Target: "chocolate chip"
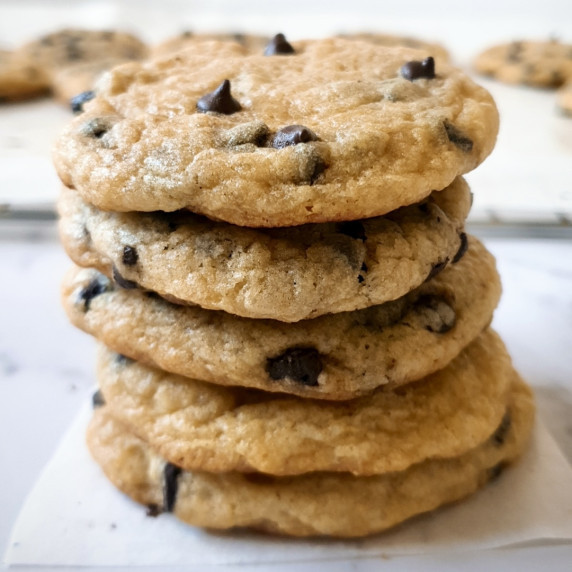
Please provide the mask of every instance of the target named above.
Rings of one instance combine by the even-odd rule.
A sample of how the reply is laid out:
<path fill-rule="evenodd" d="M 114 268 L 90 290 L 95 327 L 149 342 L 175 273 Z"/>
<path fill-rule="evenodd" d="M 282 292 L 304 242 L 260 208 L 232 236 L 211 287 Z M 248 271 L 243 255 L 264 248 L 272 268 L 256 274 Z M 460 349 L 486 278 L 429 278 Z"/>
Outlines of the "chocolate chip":
<path fill-rule="evenodd" d="M 516 63 L 521 60 L 521 54 L 523 46 L 521 42 L 514 42 L 510 44 L 510 45 L 507 51 L 506 57 L 507 61 Z"/>
<path fill-rule="evenodd" d="M 154 518 L 159 516 L 162 512 L 161 507 L 159 507 L 159 505 L 152 503 L 147 505 L 147 508 L 146 515 Z"/>
<path fill-rule="evenodd" d="M 280 55 L 284 55 L 295 54 L 295 51 L 291 44 L 285 38 L 284 34 L 280 33 L 275 35 L 265 48 L 264 54 L 265 56 Z"/>
<path fill-rule="evenodd" d="M 100 407 L 104 406 L 106 404 L 102 393 L 99 389 L 93 393 L 92 398 L 92 406 L 94 409 Z"/>
<path fill-rule="evenodd" d="M 433 264 L 431 269 L 425 281 L 429 281 L 430 280 L 436 276 L 446 267 L 448 263 L 448 259 L 445 259 L 447 260 L 443 261 Z"/>
<path fill-rule="evenodd" d="M 135 289 L 139 286 L 136 282 L 125 279 L 119 272 L 116 266 L 114 264 L 112 269 L 113 278 L 116 284 L 122 288 L 127 289 Z"/>
<path fill-rule="evenodd" d="M 467 137 L 459 130 L 453 125 L 445 120 L 444 125 L 448 139 L 462 151 L 468 153 L 472 151 L 473 145 L 473 141 Z"/>
<path fill-rule="evenodd" d="M 400 72 L 401 76 L 406 79 L 412 81 L 416 79 L 424 78 L 431 79 L 435 78 L 435 63 L 433 57 L 428 57 L 421 61 L 410 61 L 406 63 L 401 67 Z"/>
<path fill-rule="evenodd" d="M 504 470 L 505 466 L 505 462 L 501 462 L 496 465 L 488 469 L 487 475 L 489 481 L 493 481 L 500 477 L 500 476 Z"/>
<path fill-rule="evenodd" d="M 93 279 L 79 292 L 79 299 L 84 303 L 84 311 L 88 311 L 90 308 L 90 304 L 93 299 L 110 289 L 110 284 L 108 279 L 102 275 L 101 275 Z"/>
<path fill-rule="evenodd" d="M 442 334 L 447 332 L 452 329 L 456 321 L 456 315 L 454 310 L 449 303 L 445 301 L 442 297 L 434 295 L 423 295 L 415 303 L 415 310 L 425 329 L 431 332 Z"/>
<path fill-rule="evenodd" d="M 130 365 L 135 362 L 134 361 L 134 360 L 123 354 L 117 353 L 115 356 L 115 363 L 120 366 L 126 366 Z"/>
<path fill-rule="evenodd" d="M 168 512 L 172 512 L 175 505 L 178 487 L 178 479 L 182 469 L 171 463 L 166 463 L 163 472 L 163 511 Z"/>
<path fill-rule="evenodd" d="M 204 113 L 209 112 L 214 112 L 229 115 L 239 111 L 242 109 L 240 103 L 231 96 L 231 85 L 229 80 L 225 79 L 213 92 L 209 93 L 198 100 L 197 105 L 197 110 Z"/>
<path fill-rule="evenodd" d="M 494 443 L 498 446 L 502 446 L 504 443 L 511 426 L 511 416 L 508 410 L 503 417 L 500 424 L 491 438 Z"/>
<path fill-rule="evenodd" d="M 364 226 L 360 221 L 349 221 L 336 224 L 336 231 L 340 233 L 351 237 L 352 238 L 364 241 L 367 239 Z"/>
<path fill-rule="evenodd" d="M 459 236 L 461 242 L 458 250 L 452 260 L 452 263 L 455 264 L 460 261 L 467 251 L 469 247 L 467 234 L 463 231 Z"/>
<path fill-rule="evenodd" d="M 73 97 L 70 101 L 70 105 L 71 109 L 74 114 L 79 114 L 84 111 L 83 106 L 85 102 L 92 100 L 95 96 L 95 92 L 91 90 L 85 91 Z"/>
<path fill-rule="evenodd" d="M 277 149 L 280 149 L 285 147 L 318 140 L 318 138 L 314 132 L 308 128 L 302 125 L 290 125 L 279 130 L 272 139 L 271 146 Z"/>
<path fill-rule="evenodd" d="M 133 266 L 137 263 L 138 259 L 138 255 L 135 247 L 125 246 L 123 250 L 122 260 L 124 265 L 129 266 Z"/>
<path fill-rule="evenodd" d="M 315 348 L 291 348 L 278 356 L 273 358 L 268 358 L 266 366 L 266 370 L 272 380 L 276 380 L 289 379 L 307 386 L 318 386 L 318 378 L 323 368 L 322 359 L 320 354 Z"/>
<path fill-rule="evenodd" d="M 86 136 L 95 138 L 99 139 L 106 133 L 110 130 L 111 126 L 109 119 L 103 118 L 94 118 L 83 125 L 80 129 L 81 133 Z"/>

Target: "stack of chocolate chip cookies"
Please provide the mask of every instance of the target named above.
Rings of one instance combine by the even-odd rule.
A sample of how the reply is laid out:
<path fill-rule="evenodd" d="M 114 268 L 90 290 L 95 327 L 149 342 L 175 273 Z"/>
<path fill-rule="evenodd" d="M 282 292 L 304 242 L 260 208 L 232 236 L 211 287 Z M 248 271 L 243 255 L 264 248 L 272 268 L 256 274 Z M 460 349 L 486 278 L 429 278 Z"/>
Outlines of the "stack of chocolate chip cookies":
<path fill-rule="evenodd" d="M 76 266 L 65 278 L 62 301 L 73 324 L 99 339 L 97 405 L 88 433 L 89 449 L 111 482 L 154 514 L 168 510 L 190 524 L 210 528 L 248 527 L 293 535 L 360 536 L 382 531 L 412 516 L 462 498 L 488 482 L 523 451 L 530 432 L 534 410 L 529 389 L 518 376 L 499 337 L 488 327 L 501 292 L 494 260 L 481 243 L 463 232 L 472 196 L 461 175 L 476 167 L 493 150 L 499 118 L 491 96 L 459 71 L 411 48 L 391 48 L 340 38 L 292 43 L 278 35 L 259 56 L 232 42 L 206 42 L 193 49 L 145 64 L 131 63 L 114 69 L 55 145 L 55 163 L 65 187 L 60 203 L 62 241 Z"/>

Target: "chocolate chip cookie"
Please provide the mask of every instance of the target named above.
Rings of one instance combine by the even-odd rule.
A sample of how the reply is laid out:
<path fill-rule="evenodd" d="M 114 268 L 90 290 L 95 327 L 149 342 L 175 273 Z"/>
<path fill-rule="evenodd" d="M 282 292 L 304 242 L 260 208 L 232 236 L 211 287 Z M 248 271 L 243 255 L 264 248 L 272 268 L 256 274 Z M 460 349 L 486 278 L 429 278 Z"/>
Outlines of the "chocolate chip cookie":
<path fill-rule="evenodd" d="M 100 31 L 76 29 L 65 29 L 41 37 L 18 48 L 13 52 L 0 52 L 0 96 L 9 99 L 21 99 L 43 94 L 52 91 L 56 97 L 67 104 L 70 98 L 80 93 L 93 89 L 96 80 L 104 71 L 122 62 L 144 59 L 147 55 L 147 46 L 131 34 L 115 31 Z"/>
<path fill-rule="evenodd" d="M 44 76 L 29 59 L 12 51 L 0 50 L 0 100 L 5 101 L 14 101 L 32 98 L 47 93 L 49 87 Z"/>
<path fill-rule="evenodd" d="M 290 322 L 311 318 L 327 313 L 355 310 L 399 298 L 445 267 L 464 244 L 463 225 L 470 208 L 470 191 L 461 177 L 445 190 L 433 193 L 422 202 L 373 219 L 342 223 L 321 223 L 286 229 L 250 229 L 212 221 L 190 213 L 115 213 L 102 211 L 85 203 L 78 193 L 65 188 L 60 200 L 60 236 L 69 256 L 79 265 L 96 268 L 110 276 L 114 275 L 120 284 L 129 283 L 184 301 L 250 318 L 267 318 Z"/>
<path fill-rule="evenodd" d="M 374 217 L 422 200 L 434 190 L 444 189 L 459 175 L 476 167 L 492 151 L 498 128 L 498 113 L 490 95 L 462 72 L 408 48 L 388 48 L 358 41 L 330 39 L 292 43 L 294 53 L 271 55 L 248 55 L 246 49 L 234 43 L 202 44 L 164 60 L 117 67 L 100 82 L 97 96 L 85 105 L 85 112 L 72 122 L 57 141 L 53 155 L 62 181 L 100 209 L 119 211 L 171 211 L 183 208 L 242 226 L 273 227 Z"/>
<path fill-rule="evenodd" d="M 270 320 L 255 320 L 233 316 L 228 313 L 172 304 L 156 295 L 120 287 L 95 270 L 72 270 L 63 284 L 63 304 L 73 324 L 96 337 L 117 352 L 174 373 L 219 384 L 246 386 L 273 392 L 284 392 L 302 396 L 336 400 L 349 399 L 369 392 L 382 384 L 400 385 L 423 377 L 445 366 L 488 325 L 500 295 L 500 284 L 493 258 L 476 239 L 469 238 L 467 251 L 461 259 L 408 295 L 396 301 L 358 311 L 332 314 L 291 324 Z"/>
<path fill-rule="evenodd" d="M 146 366 L 100 346 L 98 358 L 98 384 L 109 411 L 169 461 L 187 470 L 259 472 L 275 475 L 293 475 L 317 471 L 344 471 L 363 476 L 404 470 L 412 465 L 428 459 L 454 457 L 478 445 L 492 435 L 505 413 L 512 374 L 511 361 L 499 337 L 487 329 L 445 368 L 417 382 L 394 390 L 380 389 L 370 395 L 347 402 L 327 402 L 241 388 L 227 388 L 174 375 Z"/>
<path fill-rule="evenodd" d="M 497 79 L 506 83 L 521 84 L 538 87 L 557 88 L 572 78 L 572 45 L 553 41 L 517 41 L 492 47 L 480 54 L 475 61 L 475 68 L 481 73 L 492 76 Z"/>
<path fill-rule="evenodd" d="M 113 484 L 136 501 L 148 507 L 148 513 L 173 512 L 176 517 L 191 525 L 212 528 L 246 527 L 297 536 L 361 536 L 382 531 L 411 517 L 465 497 L 499 475 L 505 467 L 522 453 L 531 432 L 534 416 L 534 406 L 531 393 L 515 372 L 509 408 L 496 433 L 477 446 L 453 458 L 428 460 L 417 464 L 404 471 L 366 477 L 357 477 L 349 473 L 335 473 L 321 472 L 289 477 L 275 477 L 261 473 L 229 473 L 188 472 L 173 464 L 167 463 L 146 443 L 109 415 L 105 406 L 96 410 L 88 432 L 88 445 L 93 456 Z"/>

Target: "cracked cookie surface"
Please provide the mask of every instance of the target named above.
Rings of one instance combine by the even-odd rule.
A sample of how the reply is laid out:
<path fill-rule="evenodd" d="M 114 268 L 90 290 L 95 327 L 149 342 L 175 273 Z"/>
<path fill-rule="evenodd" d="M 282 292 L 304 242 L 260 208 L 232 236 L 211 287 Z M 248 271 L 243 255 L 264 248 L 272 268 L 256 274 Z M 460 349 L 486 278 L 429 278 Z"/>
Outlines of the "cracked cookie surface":
<path fill-rule="evenodd" d="M 402 66 L 424 57 L 425 53 L 407 48 L 387 48 L 357 41 L 330 39 L 292 43 L 295 54 L 274 56 L 247 55 L 243 47 L 230 43 L 206 43 L 172 57 L 142 64 L 127 64 L 114 69 L 100 84 L 97 97 L 85 105 L 85 112 L 69 125 L 56 143 L 53 157 L 62 182 L 78 191 L 89 202 L 107 211 L 172 211 L 182 208 L 239 225 L 259 227 L 293 226 L 306 223 L 361 219 L 380 215 L 423 199 L 434 190 L 442 190 L 458 176 L 476 167 L 492 150 L 498 129 L 498 113 L 490 95 L 459 70 L 439 62 L 434 75 L 402 75 Z"/>
<path fill-rule="evenodd" d="M 136 501 L 147 506 L 152 515 L 168 510 L 187 524 L 211 528 L 247 527 L 297 536 L 361 536 L 382 531 L 411 517 L 465 497 L 499 476 L 505 466 L 516 459 L 526 447 L 534 420 L 534 406 L 531 392 L 515 372 L 508 413 L 511 421 L 503 430 L 501 439 L 489 438 L 476 447 L 450 459 L 429 460 L 415 465 L 404 471 L 368 477 L 356 477 L 348 473 L 317 473 L 288 477 L 274 477 L 259 473 L 244 474 L 236 472 L 218 474 L 205 472 L 187 472 L 165 461 L 146 443 L 109 415 L 105 407 L 96 410 L 88 431 L 88 445 L 93 456 L 113 484 Z"/>
<path fill-rule="evenodd" d="M 155 295 L 118 287 L 108 278 L 93 269 L 74 269 L 66 277 L 63 287 L 63 304 L 72 323 L 100 340 L 115 351 L 167 371 L 223 385 L 247 386 L 273 392 L 284 392 L 302 396 L 337 400 L 350 399 L 385 384 L 400 385 L 423 377 L 445 366 L 488 325 L 500 296 L 501 287 L 493 258 L 477 240 L 469 237 L 467 251 L 457 263 L 451 263 L 439 274 L 408 295 L 396 301 L 358 311 L 332 314 L 291 324 L 270 320 L 255 320 L 233 316 L 225 312 L 173 304 Z"/>
<path fill-rule="evenodd" d="M 327 313 L 349 311 L 383 303 L 403 296 L 453 259 L 463 244 L 462 228 L 470 207 L 470 191 L 461 177 L 445 190 L 433 193 L 422 203 L 399 209 L 382 217 L 348 223 L 323 223 L 285 229 L 249 229 L 212 221 L 190 213 L 117 213 L 102 211 L 84 202 L 76 192 L 65 188 L 59 202 L 61 239 L 70 257 L 80 266 L 96 268 L 109 276 L 115 275 L 167 297 L 250 318 L 266 318 L 289 322 L 316 317 Z"/>

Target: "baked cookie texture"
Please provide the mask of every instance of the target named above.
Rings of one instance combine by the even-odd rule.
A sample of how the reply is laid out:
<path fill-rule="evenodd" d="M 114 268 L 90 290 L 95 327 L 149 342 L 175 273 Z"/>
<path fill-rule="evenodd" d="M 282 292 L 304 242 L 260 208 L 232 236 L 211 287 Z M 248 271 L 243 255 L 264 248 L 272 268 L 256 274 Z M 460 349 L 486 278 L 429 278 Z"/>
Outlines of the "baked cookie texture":
<path fill-rule="evenodd" d="M 101 80 L 96 98 L 84 105 L 86 111 L 71 123 L 55 144 L 54 161 L 63 183 L 77 190 L 87 201 L 104 210 L 127 211 L 173 211 L 181 208 L 243 226 L 271 227 L 374 217 L 422 200 L 434 190 L 444 189 L 458 176 L 476 167 L 492 150 L 498 129 L 498 113 L 490 95 L 461 72 L 441 62 L 435 71 L 417 61 L 425 54 L 408 48 L 387 48 L 364 42 L 330 39 L 293 43 L 295 54 L 271 56 L 250 55 L 237 44 L 203 42 L 195 49 L 149 63 L 121 65 Z"/>
<path fill-rule="evenodd" d="M 0 100 L 5 101 L 14 101 L 26 99 L 41 95 L 47 92 L 48 88 L 43 75 L 35 66 L 31 61 L 24 56 L 13 51 L 0 50 Z"/>
<path fill-rule="evenodd" d="M 559 110 L 565 115 L 572 116 L 572 78 L 567 83 L 560 88 L 557 93 L 557 105 Z"/>
<path fill-rule="evenodd" d="M 276 475 L 291 475 L 319 471 L 347 471 L 359 476 L 401 471 L 426 459 L 455 457 L 485 441 L 499 426 L 507 407 L 507 397 L 513 375 L 510 359 L 499 337 L 488 329 L 454 359 L 447 367 L 416 383 L 393 390 L 380 390 L 356 400 L 330 403 L 240 388 L 226 388 L 166 373 L 130 360 L 101 346 L 98 357 L 98 383 L 108 410 L 148 443 L 165 459 L 186 470 L 258 472 Z"/>
<path fill-rule="evenodd" d="M 555 39 L 550 41 L 516 41 L 491 47 L 480 54 L 476 59 L 474 65 L 477 71 L 506 83 L 527 85 L 537 87 L 556 88 L 572 80 L 572 44 L 561 43 Z"/>
<path fill-rule="evenodd" d="M 42 36 L 19 47 L 13 52 L 1 52 L 0 57 L 0 96 L 9 99 L 25 99 L 51 92 L 60 100 L 67 104 L 73 96 L 93 88 L 98 77 L 109 68 L 128 61 L 140 60 L 146 57 L 148 52 L 146 45 L 133 35 L 124 32 L 104 30 L 99 31 L 69 28 Z"/>
<path fill-rule="evenodd" d="M 144 288 L 178 300 L 251 318 L 267 318 L 290 322 L 312 318 L 326 313 L 349 311 L 381 303 L 401 297 L 453 260 L 465 242 L 462 230 L 472 202 L 470 192 L 463 178 L 458 178 L 446 190 L 433 193 L 422 203 L 399 209 L 382 217 L 349 223 L 321 223 L 286 229 L 249 229 L 212 221 L 189 213 L 116 213 L 102 211 L 84 202 L 78 193 L 65 188 L 59 202 L 61 239 L 70 257 L 81 266 L 97 268 L 109 276 L 115 274 Z"/>
<path fill-rule="evenodd" d="M 510 423 L 477 446 L 453 458 L 428 460 L 417 464 L 404 471 L 359 478 L 351 474 L 320 472 L 288 477 L 274 477 L 260 473 L 230 473 L 187 472 L 163 460 L 151 447 L 108 414 L 105 407 L 96 410 L 88 432 L 88 445 L 93 456 L 114 485 L 138 502 L 148 506 L 150 512 L 172 511 L 177 518 L 193 525 L 216 529 L 246 527 L 296 536 L 362 536 L 382 531 L 409 518 L 463 498 L 499 475 L 505 466 L 515 460 L 524 450 L 533 425 L 534 407 L 530 391 L 515 372 L 508 413 Z"/>
<path fill-rule="evenodd" d="M 94 336 L 119 353 L 174 373 L 223 385 L 236 385 L 323 399 L 344 400 L 368 393 L 380 385 L 399 385 L 419 379 L 445 366 L 489 324 L 500 296 L 501 287 L 493 258 L 476 239 L 470 237 L 468 250 L 458 263 L 450 265 L 441 273 L 407 296 L 396 301 L 354 312 L 333 314 L 292 324 L 274 321 L 239 318 L 226 313 L 172 304 L 156 296 L 117 287 L 108 278 L 94 270 L 71 270 L 63 284 L 63 305 L 73 324 Z"/>

